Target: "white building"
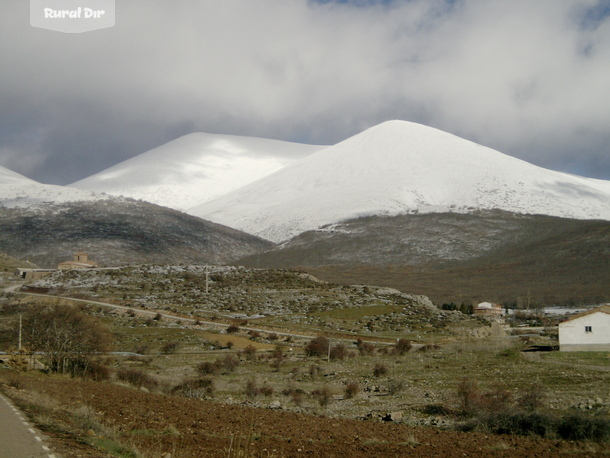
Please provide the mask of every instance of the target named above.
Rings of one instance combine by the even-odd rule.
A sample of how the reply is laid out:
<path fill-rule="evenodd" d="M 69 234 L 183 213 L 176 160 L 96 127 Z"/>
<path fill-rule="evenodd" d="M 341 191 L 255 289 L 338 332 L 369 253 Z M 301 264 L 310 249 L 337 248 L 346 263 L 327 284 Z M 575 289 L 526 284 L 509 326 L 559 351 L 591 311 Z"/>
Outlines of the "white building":
<path fill-rule="evenodd" d="M 576 315 L 559 324 L 559 342 L 561 351 L 610 351 L 610 304 L 605 305 Z"/>

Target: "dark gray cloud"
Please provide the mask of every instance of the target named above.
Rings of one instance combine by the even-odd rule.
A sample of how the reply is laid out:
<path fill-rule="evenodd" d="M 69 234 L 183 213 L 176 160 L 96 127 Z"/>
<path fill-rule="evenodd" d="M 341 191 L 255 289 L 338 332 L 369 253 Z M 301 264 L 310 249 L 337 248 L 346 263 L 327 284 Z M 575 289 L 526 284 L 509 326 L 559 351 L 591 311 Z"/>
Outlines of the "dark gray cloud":
<path fill-rule="evenodd" d="M 115 28 L 80 34 L 65 34 L 29 27 L 29 2 L 1 2 L 0 13 L 0 165 L 46 183 L 68 184 L 186 133 L 197 131 L 257 136 L 320 144 L 335 143 L 386 119 L 403 119 L 428 124 L 542 166 L 610 180 L 610 137 L 606 131 L 610 121 L 610 78 L 610 10 L 606 1 L 582 0 L 512 0 L 414 0 L 368 1 L 248 0 L 196 1 L 131 0 L 117 3 Z"/>

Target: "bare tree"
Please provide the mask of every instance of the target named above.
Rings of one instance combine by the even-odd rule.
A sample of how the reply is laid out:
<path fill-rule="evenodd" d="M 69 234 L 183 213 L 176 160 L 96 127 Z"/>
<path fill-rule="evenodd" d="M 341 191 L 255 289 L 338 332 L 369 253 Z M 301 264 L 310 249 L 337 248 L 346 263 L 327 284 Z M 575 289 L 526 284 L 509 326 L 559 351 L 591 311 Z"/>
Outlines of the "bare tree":
<path fill-rule="evenodd" d="M 109 350 L 112 339 L 111 334 L 100 321 L 83 313 L 76 308 L 64 305 L 55 304 L 48 306 L 38 305 L 32 306 L 24 316 L 23 323 L 23 335 L 24 341 L 31 350 L 43 352 L 48 362 L 49 369 L 54 372 L 69 373 L 80 375 L 86 373 L 90 363 L 92 355 Z"/>

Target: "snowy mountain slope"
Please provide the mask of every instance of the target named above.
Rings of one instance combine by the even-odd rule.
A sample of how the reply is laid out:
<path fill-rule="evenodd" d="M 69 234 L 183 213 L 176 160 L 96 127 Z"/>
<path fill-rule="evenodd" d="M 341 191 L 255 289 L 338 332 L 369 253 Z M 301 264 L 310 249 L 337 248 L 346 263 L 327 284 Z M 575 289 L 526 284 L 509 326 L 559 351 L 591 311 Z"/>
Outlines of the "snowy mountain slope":
<path fill-rule="evenodd" d="M 180 210 L 184 210 L 234 190 L 278 170 L 296 160 L 318 151 L 324 147 L 266 139 L 249 137 L 200 133 L 191 133 L 153 149 L 70 185 L 78 188 L 139 199 Z"/>
<path fill-rule="evenodd" d="M 58 204 L 82 201 L 89 201 L 104 200 L 109 197 L 97 195 L 91 191 L 87 191 L 60 186 L 42 184 L 3 167 L 0 167 L 0 207 L 11 208 L 33 208 L 50 203 Z"/>
<path fill-rule="evenodd" d="M 249 185 L 214 200 L 188 210 L 190 214 L 252 233 L 276 242 L 284 241 L 302 232 L 352 218 L 368 215 L 390 215 L 418 212 L 470 211 L 477 209 L 499 209 L 517 213 L 540 214 L 580 219 L 610 219 L 610 182 L 584 178 L 541 168 L 439 130 L 413 123 L 401 121 L 389 121 L 373 127 L 334 146 L 326 148 Z"/>

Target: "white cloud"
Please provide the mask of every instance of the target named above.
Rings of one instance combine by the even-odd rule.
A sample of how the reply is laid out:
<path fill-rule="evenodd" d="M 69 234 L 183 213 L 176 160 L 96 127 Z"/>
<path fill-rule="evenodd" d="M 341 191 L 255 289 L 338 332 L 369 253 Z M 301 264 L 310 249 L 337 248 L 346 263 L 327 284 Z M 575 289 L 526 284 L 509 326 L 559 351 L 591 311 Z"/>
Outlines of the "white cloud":
<path fill-rule="evenodd" d="M 27 2 L 4 2 L 0 8 L 0 118 L 11 130 L 1 132 L 0 146 L 13 151 L 16 140 L 44 127 L 49 139 L 19 145 L 27 154 L 52 157 L 57 165 L 89 152 L 97 158 L 74 168 L 65 182 L 75 180 L 106 166 L 191 130 L 252 135 L 317 143 L 335 142 L 386 119 L 397 118 L 426 123 L 548 167 L 566 169 L 610 179 L 607 126 L 610 122 L 610 105 L 605 101 L 610 88 L 610 20 L 582 20 L 599 2 L 587 0 L 515 0 L 465 0 L 448 3 L 440 0 L 396 0 L 392 2 L 353 5 L 331 2 L 322 5 L 304 0 L 252 0 L 188 1 L 135 0 L 118 3 L 115 28 L 73 36 L 31 28 L 27 23 Z M 44 172 L 28 159 L 17 172 L 40 177 Z M 73 132 L 88 123 L 92 144 Z M 72 154 L 66 153 L 66 144 L 72 145 Z"/>

